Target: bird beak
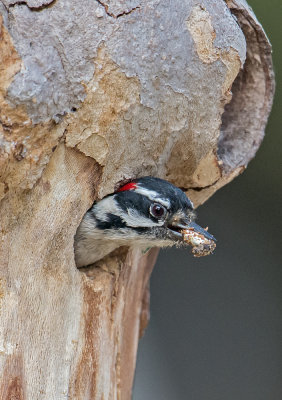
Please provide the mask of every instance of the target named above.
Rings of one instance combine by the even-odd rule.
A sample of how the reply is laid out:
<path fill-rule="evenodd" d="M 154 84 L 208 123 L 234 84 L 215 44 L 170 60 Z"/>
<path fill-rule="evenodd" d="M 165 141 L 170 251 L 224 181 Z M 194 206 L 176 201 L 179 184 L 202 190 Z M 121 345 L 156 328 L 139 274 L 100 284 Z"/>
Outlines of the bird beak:
<path fill-rule="evenodd" d="M 216 240 L 214 236 L 210 234 L 207 230 L 203 228 L 194 222 L 180 223 L 182 222 L 173 222 L 172 224 L 168 226 L 169 229 L 172 234 L 176 240 L 181 241 L 183 240 L 183 236 L 181 232 L 188 229 L 188 230 L 192 230 L 200 234 L 206 238 L 207 239 L 216 242 Z"/>

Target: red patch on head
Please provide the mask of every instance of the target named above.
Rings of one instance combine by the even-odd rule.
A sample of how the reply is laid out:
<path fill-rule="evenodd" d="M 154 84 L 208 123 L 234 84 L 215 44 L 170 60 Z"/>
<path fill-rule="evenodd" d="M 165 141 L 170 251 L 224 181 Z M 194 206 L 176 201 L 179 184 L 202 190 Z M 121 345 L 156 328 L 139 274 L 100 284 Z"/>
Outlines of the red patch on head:
<path fill-rule="evenodd" d="M 137 183 L 133 182 L 130 182 L 126 184 L 117 190 L 117 192 L 125 191 L 129 190 L 133 190 L 137 188 Z"/>

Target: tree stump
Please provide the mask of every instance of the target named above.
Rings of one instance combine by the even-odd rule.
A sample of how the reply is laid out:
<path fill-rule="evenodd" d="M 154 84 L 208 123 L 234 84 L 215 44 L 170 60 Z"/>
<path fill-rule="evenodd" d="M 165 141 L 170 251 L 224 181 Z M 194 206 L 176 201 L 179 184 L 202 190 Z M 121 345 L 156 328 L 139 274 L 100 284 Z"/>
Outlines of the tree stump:
<path fill-rule="evenodd" d="M 203 0 L 199 3 L 189 0 L 169 2 L 154 0 L 86 0 L 82 2 L 71 0 L 2 0 L 0 4 L 0 54 L 1 64 L 0 87 L 0 211 L 1 233 L 0 268 L 0 398 L 4 400 L 73 400 L 130 399 L 139 336 L 148 321 L 148 280 L 157 255 L 157 249 L 143 255 L 138 248 L 121 248 L 91 268 L 79 272 L 74 263 L 73 237 L 84 214 L 94 201 L 115 190 L 117 184 L 136 177 L 151 175 L 167 179 L 187 192 L 197 206 L 243 171 L 261 143 L 267 118 L 271 107 L 274 88 L 270 45 L 260 25 L 244 0 Z"/>

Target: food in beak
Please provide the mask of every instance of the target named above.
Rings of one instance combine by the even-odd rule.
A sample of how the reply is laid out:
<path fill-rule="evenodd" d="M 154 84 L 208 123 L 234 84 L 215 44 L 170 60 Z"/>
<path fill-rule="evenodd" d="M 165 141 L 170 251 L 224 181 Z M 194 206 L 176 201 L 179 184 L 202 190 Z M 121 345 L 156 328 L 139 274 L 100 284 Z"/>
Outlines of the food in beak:
<path fill-rule="evenodd" d="M 212 235 L 206 234 L 202 232 L 197 232 L 197 230 L 192 226 L 185 229 L 182 229 L 181 232 L 183 239 L 184 242 L 192 246 L 192 252 L 195 257 L 199 257 L 204 256 L 211 254 L 215 250 L 216 246 L 215 240 Z M 200 229 L 203 230 L 203 228 Z"/>

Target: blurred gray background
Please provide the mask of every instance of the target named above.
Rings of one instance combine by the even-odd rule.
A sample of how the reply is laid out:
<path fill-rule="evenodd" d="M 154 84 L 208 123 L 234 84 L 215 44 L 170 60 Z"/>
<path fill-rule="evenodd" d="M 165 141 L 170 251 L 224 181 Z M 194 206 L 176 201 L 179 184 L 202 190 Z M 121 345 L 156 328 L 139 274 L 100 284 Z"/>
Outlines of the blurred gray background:
<path fill-rule="evenodd" d="M 282 400 L 282 193 L 282 170 L 281 99 L 282 93 L 281 80 L 282 58 L 282 0 L 251 0 L 249 2 L 272 42 L 277 85 L 274 105 L 262 146 L 244 174 L 218 192 L 204 205 L 198 209 L 198 223 L 209 227 L 210 232 L 216 236 L 218 243 L 215 255 L 198 259 L 191 256 L 187 250 L 167 250 L 161 252 L 151 279 L 151 320 L 144 337 L 140 342 L 133 396 L 133 400 Z"/>

